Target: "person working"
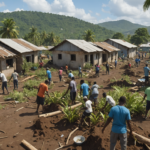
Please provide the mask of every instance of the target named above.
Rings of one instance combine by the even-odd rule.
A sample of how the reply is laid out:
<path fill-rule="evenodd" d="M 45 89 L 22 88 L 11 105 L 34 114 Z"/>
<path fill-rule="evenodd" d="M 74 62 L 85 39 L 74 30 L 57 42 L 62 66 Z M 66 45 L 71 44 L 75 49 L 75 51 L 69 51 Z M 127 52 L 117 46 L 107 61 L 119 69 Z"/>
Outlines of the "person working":
<path fill-rule="evenodd" d="M 101 109 L 104 110 L 105 109 L 108 103 L 109 103 L 111 107 L 115 106 L 116 104 L 116 103 L 113 98 L 105 93 L 103 93 L 103 98 L 106 98 L 106 102 L 103 108 Z"/>
<path fill-rule="evenodd" d="M 142 52 L 142 61 L 143 59 L 144 55 L 143 57 L 144 54 Z"/>
<path fill-rule="evenodd" d="M 48 77 L 49 83 L 50 86 L 51 79 L 52 75 L 51 77 L 51 72 L 47 66 L 46 71 Z"/>
<path fill-rule="evenodd" d="M 61 69 L 63 69 L 62 66 L 58 73 L 59 75 L 60 82 L 61 82 L 63 70 Z"/>
<path fill-rule="evenodd" d="M 37 102 L 37 109 L 36 113 L 38 113 L 39 106 L 42 105 L 42 109 L 43 109 L 42 111 L 44 112 L 43 105 L 44 105 L 45 97 L 45 91 L 49 97 L 48 90 L 48 86 L 46 86 L 50 83 L 49 82 L 48 80 L 45 80 L 45 83 L 41 83 L 39 86 L 38 91 L 36 102 Z"/>
<path fill-rule="evenodd" d="M 82 79 L 82 69 L 80 65 L 78 69 L 79 71 L 78 77 L 79 76 L 80 78 L 80 75 Z"/>
<path fill-rule="evenodd" d="M 81 121 L 80 122 L 79 126 L 80 128 L 82 124 L 84 119 L 86 118 L 84 117 L 88 117 L 87 123 L 88 121 L 90 127 L 90 116 L 93 111 L 92 108 L 92 102 L 89 100 L 88 99 L 85 95 L 83 98 L 83 99 L 85 103 L 85 107 L 81 109 L 85 110 L 82 115 Z"/>
<path fill-rule="evenodd" d="M 99 73 L 100 67 L 97 63 L 96 68 L 96 76 L 100 77 L 99 76 Z"/>
<path fill-rule="evenodd" d="M 14 91 L 16 87 L 18 90 L 18 74 L 15 70 L 14 73 L 13 72 L 9 81 L 10 82 L 13 77 Z"/>
<path fill-rule="evenodd" d="M 65 67 L 66 71 L 67 76 L 68 74 L 68 67 L 67 63 Z"/>
<path fill-rule="evenodd" d="M 115 69 L 117 66 L 117 60 L 115 58 Z"/>
<path fill-rule="evenodd" d="M 131 63 L 129 61 L 128 65 L 130 69 L 131 67 Z"/>
<path fill-rule="evenodd" d="M 145 86 L 147 83 L 147 81 L 149 85 L 149 72 L 150 70 L 147 63 L 146 66 L 144 68 L 145 80 Z"/>
<path fill-rule="evenodd" d="M 116 106 L 111 108 L 109 115 L 109 117 L 104 126 L 102 130 L 102 133 L 104 133 L 105 129 L 110 123 L 112 120 L 113 118 L 113 122 L 110 136 L 110 150 L 115 150 L 115 146 L 118 139 L 120 140 L 121 150 L 126 150 L 127 148 L 127 134 L 126 121 L 130 130 L 130 134 L 132 137 L 132 130 L 130 122 L 131 118 L 129 110 L 124 106 L 126 102 L 126 98 L 122 96 L 123 97 L 120 97 L 119 101 L 119 105 Z"/>
<path fill-rule="evenodd" d="M 3 94 L 5 94 L 4 89 L 5 88 L 6 88 L 8 95 L 9 93 L 7 86 L 7 79 L 5 75 L 5 74 L 0 72 L 0 78 L 2 82 L 2 86 Z"/>
<path fill-rule="evenodd" d="M 94 82 L 94 84 L 91 89 L 92 90 L 92 94 L 90 96 L 89 100 L 95 101 L 94 102 L 94 106 L 96 107 L 97 102 L 97 98 L 99 94 L 98 87 L 99 89 L 99 84 L 98 86 L 96 82 Z"/>
<path fill-rule="evenodd" d="M 71 69 L 70 72 L 68 76 L 70 79 L 75 76 L 73 75 Z"/>
<path fill-rule="evenodd" d="M 84 83 L 84 80 L 81 80 L 80 83 L 81 87 L 80 88 L 80 97 L 83 90 L 83 97 L 86 96 L 88 97 L 90 88 L 89 88 L 88 84 Z"/>
<path fill-rule="evenodd" d="M 138 56 L 140 60 L 140 53 L 138 53 Z"/>
<path fill-rule="evenodd" d="M 109 73 L 109 65 L 107 61 L 106 66 L 106 75 L 108 71 L 108 75 Z"/>
<path fill-rule="evenodd" d="M 77 93 L 77 85 L 74 77 L 72 77 L 72 79 L 70 83 L 66 92 L 63 97 L 67 94 L 70 89 L 70 98 L 72 102 L 72 105 L 75 104 L 75 101 Z"/>
<path fill-rule="evenodd" d="M 135 62 L 137 67 L 138 67 L 139 61 L 138 57 L 137 59 L 136 57 Z"/>
<path fill-rule="evenodd" d="M 141 61 L 139 58 L 138 60 L 139 66 Z"/>
<path fill-rule="evenodd" d="M 147 102 L 146 107 L 145 119 L 147 119 L 147 115 L 149 110 L 150 110 L 150 87 L 149 87 L 145 90 L 145 94 L 143 100 L 144 101 L 147 96 L 147 98 L 146 104 Z"/>

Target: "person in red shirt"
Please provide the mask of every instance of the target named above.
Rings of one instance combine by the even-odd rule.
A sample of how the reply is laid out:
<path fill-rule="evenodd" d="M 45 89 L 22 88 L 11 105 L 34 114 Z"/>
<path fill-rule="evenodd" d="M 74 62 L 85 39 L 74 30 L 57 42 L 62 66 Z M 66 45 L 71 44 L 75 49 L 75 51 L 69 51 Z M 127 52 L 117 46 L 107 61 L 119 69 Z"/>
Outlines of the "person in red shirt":
<path fill-rule="evenodd" d="M 131 68 L 131 63 L 128 63 L 129 68 Z"/>
<path fill-rule="evenodd" d="M 47 86 L 49 82 L 48 80 L 45 80 L 45 83 L 41 83 L 39 86 L 37 97 L 37 101 L 36 99 L 37 105 L 37 109 L 36 113 L 38 113 L 39 106 L 42 105 L 42 109 L 44 104 L 45 98 L 45 91 L 49 97 L 48 90 L 48 86 Z"/>
<path fill-rule="evenodd" d="M 58 73 L 59 74 L 59 78 L 61 82 L 62 77 L 63 69 L 62 66 Z"/>

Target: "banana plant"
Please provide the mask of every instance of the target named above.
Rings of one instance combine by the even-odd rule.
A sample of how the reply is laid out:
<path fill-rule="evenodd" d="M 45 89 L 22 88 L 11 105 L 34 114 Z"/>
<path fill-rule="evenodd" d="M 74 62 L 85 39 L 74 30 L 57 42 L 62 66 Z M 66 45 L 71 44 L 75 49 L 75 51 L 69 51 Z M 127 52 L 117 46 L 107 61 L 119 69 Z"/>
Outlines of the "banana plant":
<path fill-rule="evenodd" d="M 92 125 L 96 125 L 99 121 L 100 123 L 100 119 L 101 115 L 102 114 L 98 113 L 95 115 L 93 112 L 90 116 L 90 119 L 92 123 Z"/>
<path fill-rule="evenodd" d="M 105 124 L 106 122 L 109 117 L 108 115 L 104 114 L 101 112 L 100 113 L 100 117 L 101 115 L 104 121 Z"/>

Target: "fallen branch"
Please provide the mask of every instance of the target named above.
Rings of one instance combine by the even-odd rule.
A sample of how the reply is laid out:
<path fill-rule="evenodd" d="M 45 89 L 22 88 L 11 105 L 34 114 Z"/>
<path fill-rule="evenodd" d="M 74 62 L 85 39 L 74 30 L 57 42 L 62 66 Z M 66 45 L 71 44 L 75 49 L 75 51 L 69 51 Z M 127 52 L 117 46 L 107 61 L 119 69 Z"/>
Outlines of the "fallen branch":
<path fill-rule="evenodd" d="M 1 132 L 5 133 L 5 131 L 1 130 L 0 131 Z"/>
<path fill-rule="evenodd" d="M 8 137 L 6 136 L 4 137 L 0 137 L 0 139 L 3 139 Z"/>
<path fill-rule="evenodd" d="M 21 81 L 22 82 L 23 82 L 36 76 L 37 75 L 31 75 L 33 76 L 28 77 Z"/>
<path fill-rule="evenodd" d="M 58 142 L 60 147 L 54 150 L 58 150 L 64 147 L 60 142 Z"/>
<path fill-rule="evenodd" d="M 59 110 L 60 111 L 57 111 L 50 113 L 39 115 L 39 117 L 48 117 L 60 114 L 61 113 L 63 112 Z M 82 103 L 81 103 L 71 106 L 71 109 L 73 109 L 77 107 L 82 105 Z"/>
<path fill-rule="evenodd" d="M 44 145 L 44 140 L 41 148 L 41 150 L 42 150 L 42 149 Z"/>
<path fill-rule="evenodd" d="M 14 112 L 16 112 L 24 108 L 25 107 L 22 107 L 18 109 Z"/>
<path fill-rule="evenodd" d="M 150 146 L 150 139 L 147 138 L 134 132 L 131 133 L 135 136 L 136 139 L 142 143 L 146 144 Z M 128 132 L 131 132 L 129 131 L 131 130 L 127 129 Z"/>
<path fill-rule="evenodd" d="M 23 139 L 21 143 L 25 145 L 29 150 L 38 150 L 36 148 L 31 145 L 31 144 L 24 140 Z"/>
<path fill-rule="evenodd" d="M 67 145 L 69 140 L 71 136 L 75 131 L 79 129 L 78 127 L 75 129 L 69 134 L 66 144 Z"/>

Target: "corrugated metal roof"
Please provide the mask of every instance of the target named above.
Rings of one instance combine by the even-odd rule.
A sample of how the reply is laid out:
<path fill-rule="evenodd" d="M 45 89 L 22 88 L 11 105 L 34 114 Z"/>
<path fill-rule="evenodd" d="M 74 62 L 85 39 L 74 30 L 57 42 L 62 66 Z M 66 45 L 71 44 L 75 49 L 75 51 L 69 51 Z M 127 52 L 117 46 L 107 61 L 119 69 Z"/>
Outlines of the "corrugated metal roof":
<path fill-rule="evenodd" d="M 0 58 L 11 57 L 15 56 L 17 55 L 12 52 L 8 50 L 3 47 L 0 46 Z"/>
<path fill-rule="evenodd" d="M 136 48 L 138 47 L 130 43 L 120 39 L 108 39 L 114 42 L 124 46 L 128 48 Z"/>
<path fill-rule="evenodd" d="M 51 50 L 48 48 L 43 47 L 45 46 L 39 46 L 39 50 Z"/>
<path fill-rule="evenodd" d="M 39 47 L 35 46 L 35 45 L 28 42 L 22 39 L 6 39 L 0 38 L 0 42 L 1 42 L 15 50 L 20 53 L 24 53 L 29 52 L 36 51 L 40 50 Z"/>
<path fill-rule="evenodd" d="M 118 51 L 121 50 L 111 45 L 106 42 L 94 42 L 94 44 L 95 44 L 101 48 L 102 48 L 107 51 L 110 52 Z"/>
<path fill-rule="evenodd" d="M 103 50 L 99 48 L 94 46 L 87 42 L 83 40 L 78 40 L 77 40 L 68 39 L 64 41 L 67 41 L 72 44 L 79 48 L 79 49 L 83 49 L 82 50 L 89 53 L 90 52 L 99 52 L 103 51 Z"/>
<path fill-rule="evenodd" d="M 140 47 L 150 47 L 150 43 L 146 43 L 148 44 L 141 44 Z"/>

